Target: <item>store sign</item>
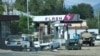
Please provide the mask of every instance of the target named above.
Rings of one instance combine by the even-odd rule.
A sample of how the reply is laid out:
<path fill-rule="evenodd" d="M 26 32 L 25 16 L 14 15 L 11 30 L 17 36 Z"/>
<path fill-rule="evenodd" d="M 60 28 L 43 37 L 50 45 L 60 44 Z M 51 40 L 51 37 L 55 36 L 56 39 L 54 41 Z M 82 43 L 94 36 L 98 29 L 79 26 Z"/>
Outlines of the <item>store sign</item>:
<path fill-rule="evenodd" d="M 73 19 L 74 15 L 75 14 L 67 14 L 66 16 L 65 14 L 64 21 L 68 21 Z"/>
<path fill-rule="evenodd" d="M 61 17 L 45 17 L 45 21 L 59 21 L 64 19 Z"/>
<path fill-rule="evenodd" d="M 74 15 L 75 14 L 68 14 L 66 15 L 62 16 L 64 17 L 60 16 L 56 16 L 50 17 L 45 17 L 45 21 L 57 21 L 66 20 L 64 21 L 72 20 L 72 19 Z"/>
<path fill-rule="evenodd" d="M 66 15 L 54 15 L 42 16 L 34 16 L 34 19 L 33 20 L 38 22 L 42 22 L 55 21 L 63 21 L 61 20 L 68 21 L 76 20 L 80 19 L 77 14 L 70 14 L 70 13 Z"/>

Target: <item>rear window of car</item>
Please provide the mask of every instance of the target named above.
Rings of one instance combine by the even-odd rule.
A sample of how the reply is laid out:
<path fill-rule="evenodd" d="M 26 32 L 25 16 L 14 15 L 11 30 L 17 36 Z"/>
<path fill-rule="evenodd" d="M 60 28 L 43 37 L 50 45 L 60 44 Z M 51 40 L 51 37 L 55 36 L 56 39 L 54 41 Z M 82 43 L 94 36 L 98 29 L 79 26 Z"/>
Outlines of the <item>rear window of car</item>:
<path fill-rule="evenodd" d="M 24 39 L 20 36 L 15 35 L 11 35 L 9 36 L 8 36 L 7 40 L 21 40 Z"/>

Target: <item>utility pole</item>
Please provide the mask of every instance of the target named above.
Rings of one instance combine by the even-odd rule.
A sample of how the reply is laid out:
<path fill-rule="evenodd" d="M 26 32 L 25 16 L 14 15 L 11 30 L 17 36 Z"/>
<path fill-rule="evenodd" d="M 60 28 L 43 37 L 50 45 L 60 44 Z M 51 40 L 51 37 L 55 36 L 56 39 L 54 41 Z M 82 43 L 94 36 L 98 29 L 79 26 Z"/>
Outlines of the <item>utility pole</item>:
<path fill-rule="evenodd" d="M 100 13 L 100 11 L 98 9 L 98 33 L 100 36 L 100 29 L 99 25 L 100 21 L 99 23 L 100 19 L 99 21 Z"/>
<path fill-rule="evenodd" d="M 28 4 L 29 0 L 27 0 L 27 26 L 28 30 L 27 28 L 28 32 L 29 34 L 29 13 Z"/>

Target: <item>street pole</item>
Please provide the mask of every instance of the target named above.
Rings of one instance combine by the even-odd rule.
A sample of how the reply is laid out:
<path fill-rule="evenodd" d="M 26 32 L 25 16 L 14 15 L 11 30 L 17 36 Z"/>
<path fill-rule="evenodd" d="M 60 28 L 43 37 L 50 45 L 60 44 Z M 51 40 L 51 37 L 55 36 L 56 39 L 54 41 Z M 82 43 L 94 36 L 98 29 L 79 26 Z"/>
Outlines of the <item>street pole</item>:
<path fill-rule="evenodd" d="M 28 0 L 27 1 L 27 26 L 28 30 L 27 28 L 28 32 L 29 34 L 29 13 L 28 4 Z"/>
<path fill-rule="evenodd" d="M 100 30 L 99 23 L 100 19 L 99 21 L 100 11 L 98 9 L 98 33 L 100 36 Z"/>

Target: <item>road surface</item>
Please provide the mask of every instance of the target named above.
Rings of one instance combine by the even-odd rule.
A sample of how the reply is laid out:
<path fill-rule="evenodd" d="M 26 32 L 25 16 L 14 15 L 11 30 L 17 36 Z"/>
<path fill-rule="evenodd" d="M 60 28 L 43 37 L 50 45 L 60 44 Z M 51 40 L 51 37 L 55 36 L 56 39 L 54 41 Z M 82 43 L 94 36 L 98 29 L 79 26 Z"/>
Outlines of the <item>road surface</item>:
<path fill-rule="evenodd" d="M 0 56 L 100 56 L 100 44 L 96 44 L 96 46 L 92 47 L 87 47 L 89 46 L 82 47 L 82 50 L 67 50 L 63 47 L 56 52 L 48 51 L 42 51 L 34 52 L 20 51 L 16 51 L 6 50 L 0 49 Z M 100 42 L 96 42 L 99 43 L 100 43 Z"/>

